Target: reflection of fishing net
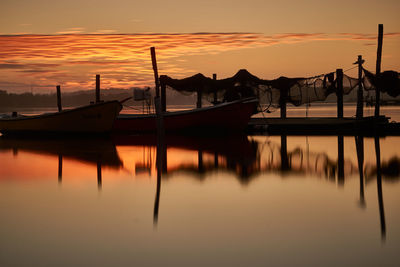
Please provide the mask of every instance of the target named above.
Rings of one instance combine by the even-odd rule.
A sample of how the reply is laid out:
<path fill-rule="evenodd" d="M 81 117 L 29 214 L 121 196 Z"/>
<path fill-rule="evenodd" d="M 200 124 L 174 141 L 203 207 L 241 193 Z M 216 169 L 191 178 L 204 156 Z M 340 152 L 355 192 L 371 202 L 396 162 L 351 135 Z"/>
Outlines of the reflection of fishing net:
<path fill-rule="evenodd" d="M 199 74 L 183 79 L 173 79 L 167 76 L 161 76 L 160 79 L 162 85 L 180 92 L 186 95 L 195 93 L 200 91 L 203 98 L 213 103 L 215 98 L 219 102 L 231 101 L 242 98 L 251 97 L 257 97 L 260 101 L 260 105 L 279 107 L 282 96 L 286 96 L 286 102 L 291 103 L 296 106 L 317 101 L 323 101 L 331 94 L 336 92 L 336 74 L 334 73 L 307 78 L 289 78 L 283 77 L 273 80 L 262 80 L 245 70 L 241 70 L 232 77 L 219 80 L 214 80 L 203 75 Z M 357 80 L 344 75 L 343 82 L 343 94 L 349 94 L 357 85 Z"/>

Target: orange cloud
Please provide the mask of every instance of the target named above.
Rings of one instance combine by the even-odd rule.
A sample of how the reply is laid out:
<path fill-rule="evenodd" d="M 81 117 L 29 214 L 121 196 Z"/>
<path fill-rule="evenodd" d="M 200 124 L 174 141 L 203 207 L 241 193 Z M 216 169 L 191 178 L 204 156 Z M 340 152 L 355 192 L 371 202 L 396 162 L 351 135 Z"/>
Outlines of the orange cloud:
<path fill-rule="evenodd" d="M 294 43 L 316 41 L 343 40 L 369 42 L 376 39 L 376 34 L 341 33 L 337 34 L 313 33 L 290 33 L 271 35 L 267 35 L 256 33 L 220 33 L 154 34 L 69 34 L 47 35 L 0 35 L 0 70 L 0 89 L 10 89 L 10 84 L 14 84 L 13 88 L 27 89 L 32 86 L 53 89 L 54 85 L 59 84 L 63 85 L 64 90 L 74 90 L 87 89 L 93 82 L 93 74 L 100 73 L 105 80 L 101 85 L 113 87 L 147 86 L 153 84 L 153 77 L 149 52 L 149 47 L 153 46 L 157 47 L 157 56 L 160 70 L 165 74 L 183 76 L 193 74 L 192 70 L 182 64 L 187 56 L 211 54 L 246 48 L 266 47 L 282 43 L 289 44 Z M 84 28 L 71 28 L 59 33 L 71 33 L 82 32 Z M 399 37 L 400 33 L 387 33 L 384 37 L 389 38 Z"/>

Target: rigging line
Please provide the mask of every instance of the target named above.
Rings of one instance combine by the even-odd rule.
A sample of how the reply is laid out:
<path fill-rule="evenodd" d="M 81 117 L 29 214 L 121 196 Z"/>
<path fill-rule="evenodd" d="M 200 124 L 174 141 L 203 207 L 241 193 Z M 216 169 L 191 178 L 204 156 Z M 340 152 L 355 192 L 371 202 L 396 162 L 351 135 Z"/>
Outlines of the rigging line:
<path fill-rule="evenodd" d="M 358 68 L 358 65 L 357 65 L 355 66 L 354 66 L 350 68 L 343 71 L 344 72 L 346 72 L 353 69 Z"/>

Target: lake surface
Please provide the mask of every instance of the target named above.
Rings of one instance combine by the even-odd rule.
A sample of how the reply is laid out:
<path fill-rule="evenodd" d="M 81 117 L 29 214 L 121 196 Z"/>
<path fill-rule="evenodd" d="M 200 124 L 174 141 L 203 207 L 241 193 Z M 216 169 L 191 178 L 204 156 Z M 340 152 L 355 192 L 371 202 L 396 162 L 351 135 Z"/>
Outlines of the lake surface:
<path fill-rule="evenodd" d="M 166 136 L 166 146 L 158 148 L 155 136 L 117 136 L 99 139 L 0 139 L 0 266 L 276 266 L 399 266 L 400 228 L 400 137 L 365 138 L 350 136 L 259 136 L 199 137 Z"/>

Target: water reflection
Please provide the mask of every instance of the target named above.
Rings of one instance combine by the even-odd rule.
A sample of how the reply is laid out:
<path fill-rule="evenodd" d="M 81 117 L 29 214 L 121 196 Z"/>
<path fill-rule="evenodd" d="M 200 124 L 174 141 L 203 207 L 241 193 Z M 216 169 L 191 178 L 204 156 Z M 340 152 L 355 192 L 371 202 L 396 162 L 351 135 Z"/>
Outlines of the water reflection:
<path fill-rule="evenodd" d="M 107 167 L 121 176 L 120 171 L 128 172 L 130 177 L 156 177 L 153 217 L 154 226 L 158 224 L 161 201 L 161 187 L 164 180 L 173 179 L 177 174 L 184 173 L 186 177 L 204 182 L 214 174 L 229 172 L 244 186 L 264 175 L 274 173 L 283 178 L 290 177 L 318 177 L 341 188 L 345 187 L 347 179 L 359 178 L 359 197 L 358 204 L 362 210 L 366 208 L 365 186 L 376 179 L 380 223 L 382 240 L 386 240 L 386 225 L 382 184 L 382 179 L 392 182 L 399 182 L 399 154 L 393 155 L 386 153 L 381 163 L 381 139 L 376 138 L 334 136 L 330 137 L 310 137 L 274 136 L 249 137 L 242 135 L 235 135 L 223 137 L 166 136 L 162 145 L 155 135 L 124 136 L 108 138 L 86 139 L 23 139 L 0 137 L 0 156 L 4 158 L 9 150 L 14 158 L 20 157 L 20 152 L 28 152 L 34 155 L 52 155 L 58 163 L 58 183 L 63 183 L 63 161 L 69 159 L 87 164 L 97 169 L 97 183 L 99 191 L 103 185 L 102 167 Z M 31 175 L 20 172 L 20 176 L 27 175 Z M 372 152 L 376 161 L 372 161 Z M 15 168 L 14 173 L 21 171 Z M 28 167 L 30 162 L 24 162 Z M 82 170 L 76 169 L 77 174 Z M 46 163 L 41 166 L 47 168 Z M 397 144 L 397 138 L 393 146 Z M 366 148 L 369 153 L 365 153 Z"/>

